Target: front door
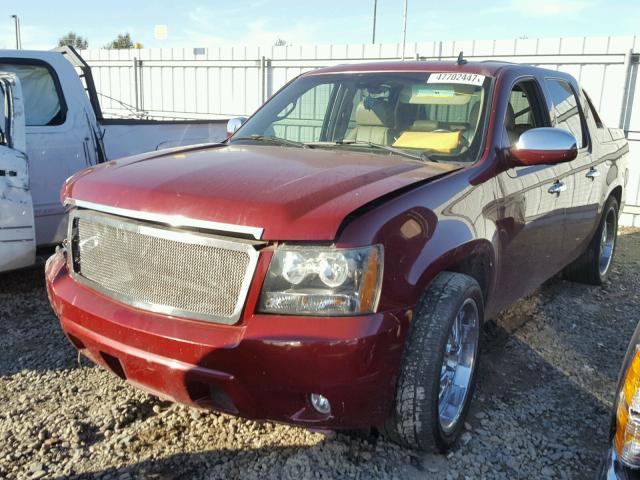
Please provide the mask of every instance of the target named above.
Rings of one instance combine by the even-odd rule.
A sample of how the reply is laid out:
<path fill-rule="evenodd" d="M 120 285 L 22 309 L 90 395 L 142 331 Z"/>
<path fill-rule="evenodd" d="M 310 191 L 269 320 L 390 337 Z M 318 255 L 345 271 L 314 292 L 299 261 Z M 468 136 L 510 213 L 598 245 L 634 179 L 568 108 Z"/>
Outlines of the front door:
<path fill-rule="evenodd" d="M 564 234 L 564 220 L 573 187 L 573 178 L 567 165 L 549 165 L 521 166 L 510 169 L 496 176 L 502 193 L 497 223 L 500 237 L 499 291 L 498 308 L 502 308 L 530 292 L 554 274 L 561 268 L 562 246 Z M 505 118 L 504 148 L 513 147 L 522 133 L 529 129 L 550 126 L 538 82 L 533 79 L 518 81 L 511 90 Z"/>
<path fill-rule="evenodd" d="M 26 155 L 24 113 L 20 84 L 15 75 L 0 72 L 0 272 L 24 267 L 33 264 L 35 260 L 35 236 L 33 207 L 30 188 L 28 163 Z"/>

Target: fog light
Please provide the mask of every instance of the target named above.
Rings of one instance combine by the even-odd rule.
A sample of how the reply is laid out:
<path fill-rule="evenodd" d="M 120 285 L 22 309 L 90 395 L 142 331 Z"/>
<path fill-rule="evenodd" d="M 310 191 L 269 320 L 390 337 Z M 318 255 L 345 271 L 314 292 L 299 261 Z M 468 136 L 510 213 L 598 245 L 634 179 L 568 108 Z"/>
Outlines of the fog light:
<path fill-rule="evenodd" d="M 330 413 L 331 409 L 330 403 L 328 399 L 322 395 L 314 393 L 313 392 L 310 396 L 311 403 L 315 410 L 322 414 L 326 414 Z"/>

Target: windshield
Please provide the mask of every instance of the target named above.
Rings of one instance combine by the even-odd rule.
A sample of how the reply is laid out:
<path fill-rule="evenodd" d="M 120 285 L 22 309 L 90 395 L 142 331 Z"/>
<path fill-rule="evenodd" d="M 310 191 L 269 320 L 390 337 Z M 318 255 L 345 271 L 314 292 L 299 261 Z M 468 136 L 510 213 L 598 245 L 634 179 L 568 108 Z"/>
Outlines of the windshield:
<path fill-rule="evenodd" d="M 470 162 L 475 161 L 484 139 L 484 110 L 487 103 L 490 80 L 481 75 L 458 73 L 386 72 L 380 73 L 312 75 L 300 78 L 282 90 L 240 128 L 231 139 L 230 143 L 269 142 L 285 146 L 368 149 L 377 153 L 405 153 L 435 161 Z M 383 149 L 379 146 L 393 147 Z"/>

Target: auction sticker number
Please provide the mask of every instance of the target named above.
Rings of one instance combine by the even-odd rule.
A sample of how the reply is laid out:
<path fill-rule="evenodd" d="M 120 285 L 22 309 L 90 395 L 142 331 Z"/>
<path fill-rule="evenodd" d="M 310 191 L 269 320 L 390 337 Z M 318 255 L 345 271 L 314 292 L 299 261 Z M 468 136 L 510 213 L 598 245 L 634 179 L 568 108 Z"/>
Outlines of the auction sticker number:
<path fill-rule="evenodd" d="M 485 76 L 476 74 L 464 73 L 431 73 L 427 80 L 427 84 L 440 84 L 444 83 L 455 84 L 462 84 L 478 86 L 482 86 Z"/>

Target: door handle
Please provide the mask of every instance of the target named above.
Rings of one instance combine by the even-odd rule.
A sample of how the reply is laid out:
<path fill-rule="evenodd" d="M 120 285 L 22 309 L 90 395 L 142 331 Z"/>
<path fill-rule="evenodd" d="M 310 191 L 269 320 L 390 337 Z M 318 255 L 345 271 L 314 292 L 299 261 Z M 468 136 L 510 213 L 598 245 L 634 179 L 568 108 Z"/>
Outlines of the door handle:
<path fill-rule="evenodd" d="M 595 180 L 596 177 L 600 176 L 600 172 L 596 169 L 593 167 L 592 166 L 588 172 L 587 172 L 585 176 L 590 179 Z"/>
<path fill-rule="evenodd" d="M 567 188 L 566 184 L 562 182 L 558 181 L 556 181 L 547 191 L 551 194 L 556 194 L 559 196 L 561 192 L 565 191 Z"/>

